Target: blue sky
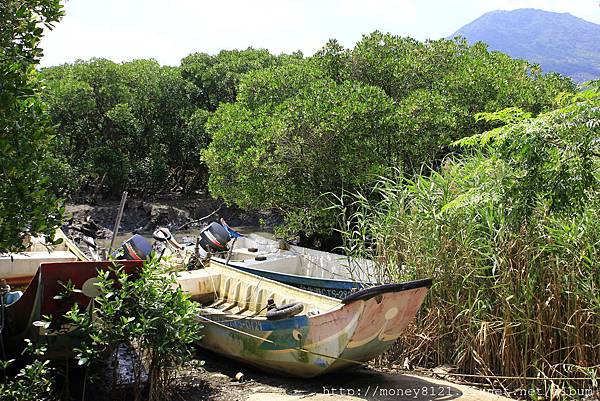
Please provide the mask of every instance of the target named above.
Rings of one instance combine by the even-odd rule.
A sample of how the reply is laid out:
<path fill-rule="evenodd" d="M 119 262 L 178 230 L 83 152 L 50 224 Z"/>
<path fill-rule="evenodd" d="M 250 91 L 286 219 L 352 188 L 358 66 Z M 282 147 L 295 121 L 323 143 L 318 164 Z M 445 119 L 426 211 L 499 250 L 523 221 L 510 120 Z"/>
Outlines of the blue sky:
<path fill-rule="evenodd" d="M 444 1 L 418 0 L 224 0 L 213 1 L 192 0 L 68 0 L 66 4 L 66 17 L 43 39 L 42 46 L 46 51 L 41 64 L 46 66 L 101 56 L 118 62 L 138 58 L 154 58 L 163 64 L 178 65 L 181 58 L 193 52 L 215 53 L 222 49 L 245 48 L 249 47 L 266 48 L 275 53 L 301 50 L 307 55 L 314 53 L 330 38 L 337 38 L 345 47 L 352 47 L 362 36 L 375 30 L 414 37 L 421 40 L 445 37 L 488 11 L 522 8 L 535 8 L 559 12 L 567 12 L 600 25 L 600 0 L 448 0 Z"/>

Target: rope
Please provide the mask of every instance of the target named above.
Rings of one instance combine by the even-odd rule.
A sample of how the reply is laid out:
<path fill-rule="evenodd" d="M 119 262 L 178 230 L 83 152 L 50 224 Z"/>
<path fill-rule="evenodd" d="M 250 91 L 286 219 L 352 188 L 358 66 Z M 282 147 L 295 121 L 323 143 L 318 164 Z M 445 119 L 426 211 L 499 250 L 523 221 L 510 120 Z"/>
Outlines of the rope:
<path fill-rule="evenodd" d="M 445 376 L 463 377 L 487 379 L 512 379 L 531 380 L 554 381 L 563 380 L 586 381 L 592 380 L 588 378 L 563 378 L 518 376 L 506 376 L 486 375 L 451 373 L 435 373 L 436 375 Z M 286 345 L 239 330 L 228 326 L 214 320 L 201 315 L 197 316 L 202 319 L 218 326 L 232 331 L 242 335 L 275 345 L 282 347 Z M 362 362 L 345 358 L 328 355 L 309 350 L 299 347 L 288 347 L 291 349 L 310 354 L 323 357 L 334 360 L 338 360 L 359 365 L 363 365 L 367 362 Z M 227 322 L 241 320 L 241 319 L 232 319 Z"/>
<path fill-rule="evenodd" d="M 232 331 L 245 336 L 282 347 L 287 345 L 282 344 L 236 329 L 201 315 L 198 315 L 198 317 L 215 325 Z M 339 360 L 359 365 L 363 365 L 366 363 L 339 357 L 336 357 L 312 351 L 299 347 L 290 347 L 290 348 L 298 351 L 323 357 L 334 360 Z M 316 266 L 334 275 L 342 276 L 333 272 L 332 272 L 317 264 L 304 255 L 290 249 L 291 252 L 306 259 L 308 262 L 312 263 Z M 232 322 L 249 319 L 257 315 L 247 316 L 235 319 L 223 320 L 226 322 Z M 256 285 L 256 289 L 258 289 L 263 280 L 261 275 Z M 228 266 L 229 258 L 231 255 L 231 250 L 226 260 L 226 266 Z M 213 277 L 210 276 L 214 289 L 215 287 Z M 257 314 L 268 308 L 266 306 L 257 313 Z"/>
<path fill-rule="evenodd" d="M 434 373 L 443 376 L 464 377 L 488 379 L 499 379 L 544 380 L 570 380 L 581 381 L 592 380 L 588 378 L 547 378 L 539 377 L 517 376 L 506 376 L 486 375 L 451 373 Z M 202 319 L 218 326 L 235 332 L 242 335 L 279 346 L 285 346 L 285 345 L 239 330 L 216 321 L 201 315 L 197 316 Z M 361 365 L 366 363 L 339 357 L 336 357 L 312 351 L 299 347 L 289 347 L 298 351 L 323 357 L 335 360 L 340 360 L 351 363 Z M 330 271 L 322 266 L 313 261 L 304 254 L 291 249 L 288 250 L 291 252 L 302 257 L 309 262 L 333 275 L 345 277 L 337 273 Z M 252 315 L 223 321 L 227 322 L 232 322 L 249 319 L 257 315 Z M 258 288 L 262 280 L 262 276 L 257 285 Z M 257 314 L 263 311 L 266 307 L 257 312 Z M 226 262 L 229 261 L 230 252 Z"/>
<path fill-rule="evenodd" d="M 510 379 L 533 380 L 542 380 L 546 381 L 550 380 L 572 380 L 581 381 L 592 380 L 588 378 L 547 378 L 539 377 L 517 376 L 505 376 L 485 375 L 450 373 L 434 373 L 441 376 L 451 376 L 476 378 L 499 379 Z M 280 346 L 285 346 L 285 345 L 236 329 L 220 323 L 216 321 L 201 315 L 198 315 L 198 317 L 211 323 L 221 327 L 235 332 L 239 334 L 275 345 Z M 312 351 L 299 347 L 290 347 L 290 348 L 298 351 L 315 355 L 335 360 L 339 360 L 359 365 L 363 365 L 366 363 L 339 357 L 336 357 Z"/>
<path fill-rule="evenodd" d="M 285 344 L 281 344 L 243 331 L 233 328 L 211 319 L 201 315 L 198 315 L 198 317 L 211 323 L 221 327 L 235 332 L 239 334 L 265 342 L 282 347 L 286 346 Z M 302 352 L 319 356 L 335 360 L 339 360 L 351 363 L 360 365 L 364 365 L 366 362 L 361 362 L 344 358 L 331 356 L 313 351 L 308 350 L 300 347 L 287 347 L 290 349 L 296 350 Z"/>

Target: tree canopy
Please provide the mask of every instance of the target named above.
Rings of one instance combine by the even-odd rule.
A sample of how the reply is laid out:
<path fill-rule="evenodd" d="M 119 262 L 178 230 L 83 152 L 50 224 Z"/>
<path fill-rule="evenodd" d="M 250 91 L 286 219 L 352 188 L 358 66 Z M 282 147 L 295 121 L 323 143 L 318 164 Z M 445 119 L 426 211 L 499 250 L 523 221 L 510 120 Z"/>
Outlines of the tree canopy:
<path fill-rule="evenodd" d="M 68 165 L 67 172 L 71 178 L 66 194 L 98 192 L 109 195 L 116 195 L 126 188 L 133 193 L 145 193 L 161 191 L 177 191 L 188 192 L 205 189 L 209 173 L 199 153 L 209 144 L 210 138 L 204 127 L 208 117 L 219 104 L 235 101 L 239 81 L 243 74 L 302 58 L 299 54 L 274 56 L 264 49 L 249 49 L 242 51 L 223 51 L 214 56 L 201 53 L 194 53 L 183 59 L 180 67 L 161 66 L 154 60 L 139 60 L 117 63 L 104 59 L 94 59 L 42 69 L 42 75 L 46 82 L 44 97 L 53 121 L 57 126 L 60 144 L 55 155 Z"/>
<path fill-rule="evenodd" d="M 475 116 L 516 106 L 534 116 L 555 106 L 557 94 L 574 92 L 571 80 L 556 74 L 543 74 L 538 66 L 489 50 L 481 43 L 470 46 L 463 40 L 420 41 L 375 31 L 348 50 L 332 39 L 312 57 L 304 57 L 301 53 L 274 55 L 264 49 L 224 50 L 215 55 L 195 53 L 184 58 L 179 67 L 164 67 L 152 60 L 138 60 L 119 64 L 97 58 L 42 70 L 48 86 L 44 94 L 61 143 L 57 156 L 68 166 L 67 173 L 79 179 L 72 184 L 71 193 L 92 191 L 115 195 L 125 188 L 132 192 L 175 191 L 189 192 L 208 188 L 212 195 L 248 209 L 276 209 L 283 212 L 292 231 L 327 232 L 335 223 L 334 212 L 327 206 L 333 197 L 372 184 L 377 177 L 398 169 L 408 176 L 432 167 L 436 170 L 445 156 L 460 149 L 450 146 L 454 141 L 493 129 L 496 123 Z"/>
<path fill-rule="evenodd" d="M 51 29 L 64 13 L 59 0 L 35 0 L 26 2 L 11 0 L 4 0 L 0 5 L 0 88 L 0 167 L 1 174 L 0 187 L 0 252 L 23 249 L 26 236 L 38 234 L 51 235 L 59 223 L 62 211 L 61 206 L 51 188 L 48 172 L 58 167 L 50 152 L 53 132 L 43 105 L 37 96 L 40 86 L 35 67 L 42 55 L 40 43 L 44 28 Z"/>
<path fill-rule="evenodd" d="M 182 134 L 193 111 L 188 101 L 189 83 L 181 78 L 178 68 L 161 66 L 155 60 L 137 60 L 120 64 L 105 59 L 93 59 L 88 61 L 48 68 L 42 71 L 46 84 L 45 99 L 49 106 L 50 115 L 57 126 L 61 143 L 59 155 L 68 160 L 74 180 L 72 190 L 85 190 L 90 187 L 99 187 L 110 193 L 118 193 L 126 188 L 139 192 L 157 190 L 167 182 L 171 185 L 192 185 L 181 178 L 184 172 L 193 175 L 200 165 L 199 157 L 189 157 L 189 150 L 199 151 L 194 139 Z M 178 179 L 167 180 L 172 175 L 177 175 Z"/>
<path fill-rule="evenodd" d="M 335 225 L 334 211 L 327 208 L 327 198 L 365 186 L 387 171 L 398 169 L 409 175 L 422 171 L 423 167 L 436 166 L 448 154 L 457 150 L 449 145 L 458 139 L 480 133 L 494 127 L 493 123 L 477 118 L 478 113 L 496 111 L 514 105 L 535 114 L 552 107 L 558 94 L 575 90 L 570 80 L 555 74 L 542 75 L 538 67 L 497 52 L 491 52 L 481 43 L 471 46 L 461 40 L 420 41 L 376 32 L 365 37 L 352 49 L 345 49 L 335 41 L 330 41 L 314 56 L 283 65 L 277 65 L 251 72 L 240 78 L 235 104 L 221 104 L 209 121 L 207 129 L 213 140 L 203 155 L 210 170 L 209 188 L 213 194 L 244 207 L 281 209 L 293 229 L 325 232 Z"/>

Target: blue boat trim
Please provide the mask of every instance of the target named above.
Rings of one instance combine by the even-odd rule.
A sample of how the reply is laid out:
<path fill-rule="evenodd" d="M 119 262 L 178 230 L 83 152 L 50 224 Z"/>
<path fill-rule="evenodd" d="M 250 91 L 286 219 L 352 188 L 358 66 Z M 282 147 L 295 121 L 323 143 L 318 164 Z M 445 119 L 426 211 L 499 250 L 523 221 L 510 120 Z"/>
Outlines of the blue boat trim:
<path fill-rule="evenodd" d="M 228 265 L 241 270 L 288 284 L 302 286 L 314 287 L 328 289 L 334 289 L 338 290 L 343 289 L 350 290 L 364 288 L 375 284 L 354 282 L 349 280 L 343 280 L 322 278 L 318 278 L 302 276 L 285 273 L 274 272 L 261 269 L 257 269 L 236 263 L 230 262 Z"/>
<path fill-rule="evenodd" d="M 271 331 L 300 329 L 308 326 L 308 318 L 306 315 L 303 315 L 275 321 L 267 320 L 256 320 L 250 319 L 230 320 L 226 317 L 218 318 L 213 316 L 211 319 L 231 327 L 238 329 L 267 332 Z"/>
<path fill-rule="evenodd" d="M 360 299 L 364 300 L 369 299 L 383 293 L 403 291 L 418 288 L 425 287 L 429 288 L 432 283 L 431 279 L 416 280 L 402 283 L 386 284 L 361 283 L 348 280 L 341 280 L 309 277 L 283 273 L 275 272 L 249 267 L 242 264 L 229 262 L 229 266 L 254 274 L 303 289 L 336 298 L 341 299 L 343 303 L 349 303 Z"/>

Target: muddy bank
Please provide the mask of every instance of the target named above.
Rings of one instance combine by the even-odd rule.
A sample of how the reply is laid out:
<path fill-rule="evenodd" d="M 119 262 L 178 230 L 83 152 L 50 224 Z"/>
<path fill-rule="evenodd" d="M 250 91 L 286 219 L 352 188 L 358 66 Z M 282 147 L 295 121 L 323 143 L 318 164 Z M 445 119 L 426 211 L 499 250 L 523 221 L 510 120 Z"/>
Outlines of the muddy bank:
<path fill-rule="evenodd" d="M 251 367 L 230 360 L 208 351 L 200 350 L 197 357 L 206 361 L 203 369 L 190 370 L 184 373 L 177 383 L 177 398 L 186 401 L 206 400 L 233 401 L 298 401 L 302 400 L 315 401 L 353 401 L 357 400 L 380 401 L 402 401 L 415 400 L 419 401 L 444 400 L 485 401 L 503 401 L 508 400 L 501 391 L 481 391 L 461 383 L 442 380 L 433 376 L 432 372 L 424 371 L 419 372 L 371 367 L 360 367 L 311 379 L 295 379 L 266 374 Z M 235 379 L 241 373 L 241 380 Z"/>
<path fill-rule="evenodd" d="M 281 217 L 271 212 L 250 212 L 244 211 L 234 206 L 230 207 L 218 200 L 207 198 L 191 198 L 166 197 L 149 201 L 133 198 L 127 200 L 119 229 L 119 233 L 149 233 L 158 227 L 168 227 L 171 231 L 176 232 L 181 229 L 187 230 L 201 227 L 205 223 L 223 218 L 232 226 L 259 226 L 272 227 L 282 222 Z M 95 205 L 85 204 L 67 204 L 66 209 L 66 222 L 63 228 L 73 238 L 84 235 L 99 239 L 110 238 L 119 206 L 119 201 L 106 201 Z"/>

